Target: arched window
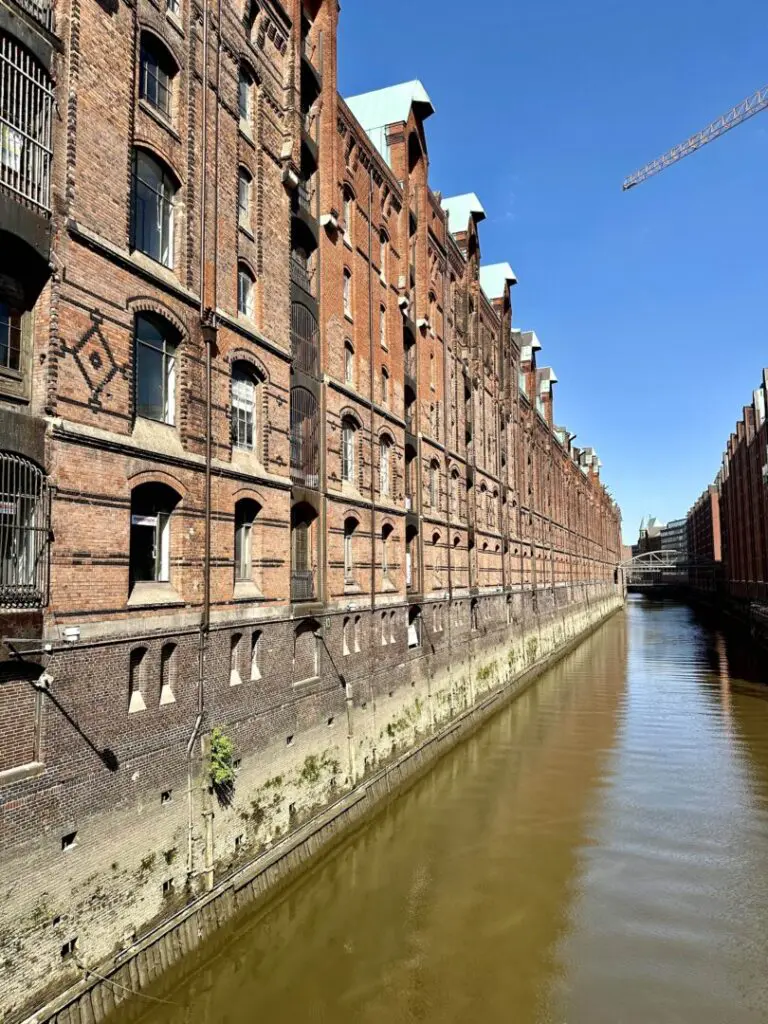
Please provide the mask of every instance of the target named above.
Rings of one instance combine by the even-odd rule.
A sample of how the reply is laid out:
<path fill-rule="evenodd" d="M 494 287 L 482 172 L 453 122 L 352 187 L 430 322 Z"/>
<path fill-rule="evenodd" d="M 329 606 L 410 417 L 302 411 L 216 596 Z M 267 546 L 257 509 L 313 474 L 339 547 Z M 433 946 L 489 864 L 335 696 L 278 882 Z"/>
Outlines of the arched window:
<path fill-rule="evenodd" d="M 245 263 L 240 262 L 238 265 L 238 313 L 251 319 L 253 318 L 253 296 L 255 280 L 250 270 Z"/>
<path fill-rule="evenodd" d="M 439 464 L 437 460 L 432 460 L 430 465 L 429 486 L 430 505 L 433 509 L 437 509 L 439 501 Z"/>
<path fill-rule="evenodd" d="M 410 606 L 408 614 L 408 646 L 410 650 L 421 646 L 421 609 L 417 606 Z"/>
<path fill-rule="evenodd" d="M 175 421 L 176 387 L 176 362 L 179 339 L 178 333 L 167 321 L 151 313 L 143 313 L 136 318 L 136 415 L 173 425 Z"/>
<path fill-rule="evenodd" d="M 253 532 L 255 521 L 259 511 L 259 505 L 251 499 L 244 498 L 238 501 L 235 506 L 235 527 L 234 548 L 235 582 L 251 581 L 253 577 Z"/>
<path fill-rule="evenodd" d="M 162 648 L 160 662 L 161 671 L 159 703 L 161 706 L 177 702 L 174 692 L 177 676 L 177 645 L 173 643 L 167 643 Z"/>
<path fill-rule="evenodd" d="M 171 488 L 164 484 L 151 482 L 139 485 L 131 493 L 130 553 L 129 558 L 130 580 L 132 586 L 147 582 L 170 582 L 171 518 L 180 496 Z"/>
<path fill-rule="evenodd" d="M 241 66 L 239 71 L 238 90 L 238 108 L 241 128 L 250 134 L 251 127 L 253 100 L 253 79 L 251 74 L 246 67 Z"/>
<path fill-rule="evenodd" d="M 352 239 L 354 208 L 354 197 L 350 188 L 345 186 L 343 194 L 344 233 L 344 240 L 348 245 L 352 246 Z"/>
<path fill-rule="evenodd" d="M 305 388 L 295 387 L 291 389 L 291 473 L 294 481 L 310 488 L 317 488 L 319 484 L 319 421 L 317 401 L 312 393 Z"/>
<path fill-rule="evenodd" d="M 347 339 L 344 344 L 344 379 L 347 384 L 353 384 L 355 379 L 354 366 L 354 348 L 351 340 Z"/>
<path fill-rule="evenodd" d="M 392 443 L 391 438 L 387 435 L 382 435 L 380 442 L 380 492 L 382 496 L 389 496 L 391 492 L 391 453 Z"/>
<path fill-rule="evenodd" d="M 129 654 L 129 701 L 128 712 L 133 713 L 146 710 L 146 704 L 144 692 L 146 687 L 146 657 L 147 651 L 144 647 L 133 649 Z"/>
<path fill-rule="evenodd" d="M 232 442 L 235 447 L 246 450 L 258 450 L 259 442 L 259 404 L 261 380 L 249 363 L 238 361 L 233 364 L 232 377 Z"/>
<path fill-rule="evenodd" d="M 173 265 L 174 208 L 179 184 L 166 166 L 143 149 L 135 151 L 134 166 L 133 247 L 170 269 Z"/>
<path fill-rule="evenodd" d="M 345 583 L 354 583 L 354 553 L 353 538 L 358 525 L 357 520 L 349 516 L 344 522 L 344 577 Z"/>
<path fill-rule="evenodd" d="M 343 621 L 342 630 L 342 653 L 345 657 L 350 654 L 350 643 L 351 621 L 350 617 L 345 617 Z"/>
<path fill-rule="evenodd" d="M 380 274 L 382 281 L 386 281 L 387 277 L 387 250 L 388 240 L 385 232 L 381 231 L 379 236 L 380 248 L 380 255 L 379 259 L 380 263 Z"/>
<path fill-rule="evenodd" d="M 249 171 L 245 167 L 240 167 L 238 173 L 238 220 L 240 227 L 251 230 L 251 207 L 252 177 Z"/>
<path fill-rule="evenodd" d="M 381 304 L 380 309 L 379 324 L 380 344 L 383 349 L 387 349 L 387 324 L 386 307 Z"/>
<path fill-rule="evenodd" d="M 305 620 L 296 629 L 294 635 L 294 682 L 301 682 L 316 678 L 319 673 L 319 659 L 318 652 L 319 640 L 318 636 L 320 628 L 318 623 L 314 620 Z"/>
<path fill-rule="evenodd" d="M 384 577 L 388 577 L 389 573 L 389 554 L 390 541 L 394 527 L 390 524 L 383 524 L 381 533 L 382 545 L 381 563 L 382 573 Z"/>
<path fill-rule="evenodd" d="M 459 482 L 460 479 L 458 470 L 454 468 L 451 473 L 451 496 L 452 512 L 454 517 L 458 518 L 460 513 Z"/>
<path fill-rule="evenodd" d="M 292 302 L 292 322 L 291 329 L 292 355 L 297 369 L 314 376 L 318 374 L 318 361 L 319 335 L 317 321 L 309 308 L 301 303 Z"/>
<path fill-rule="evenodd" d="M 345 316 L 351 319 L 352 316 L 351 271 L 347 268 L 345 268 L 343 274 L 343 308 Z"/>
<path fill-rule="evenodd" d="M 11 36 L 0 31 L 0 80 L 2 84 L 2 97 L 0 101 L 0 184 L 6 186 L 14 193 L 43 211 L 50 210 L 51 160 L 52 149 L 51 138 L 54 89 L 48 74 L 33 56 Z M 26 10 L 44 9 L 40 6 L 26 4 Z"/>
<path fill-rule="evenodd" d="M 386 367 L 383 367 L 381 374 L 381 397 L 382 405 L 386 408 L 389 404 L 389 373 Z"/>
<path fill-rule="evenodd" d="M 342 481 L 349 483 L 355 483 L 356 456 L 356 423 L 349 417 L 345 417 L 342 421 L 342 441 L 341 464 L 341 475 Z"/>
<path fill-rule="evenodd" d="M 261 679 L 261 659 L 262 633 L 259 629 L 253 632 L 251 639 L 251 664 L 250 677 L 252 681 Z"/>
<path fill-rule="evenodd" d="M 141 36 L 140 49 L 140 68 L 139 91 L 140 97 L 166 118 L 170 118 L 172 114 L 173 79 L 177 71 L 176 64 L 167 48 L 152 34 L 143 31 Z"/>
<path fill-rule="evenodd" d="M 242 634 L 236 633 L 230 637 L 230 670 L 229 681 L 232 686 L 242 684 L 242 677 L 240 668 L 242 649 Z"/>

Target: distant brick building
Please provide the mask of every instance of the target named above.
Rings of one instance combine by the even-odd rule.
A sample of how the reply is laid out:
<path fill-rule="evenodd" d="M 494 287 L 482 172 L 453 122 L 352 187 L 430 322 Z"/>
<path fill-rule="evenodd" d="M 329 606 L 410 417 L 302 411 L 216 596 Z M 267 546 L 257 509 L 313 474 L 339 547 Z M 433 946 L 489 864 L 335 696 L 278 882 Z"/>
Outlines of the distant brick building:
<path fill-rule="evenodd" d="M 567 607 L 611 590 L 620 549 L 620 515 L 599 479 L 599 459 L 555 423 L 553 370 L 539 366 L 537 335 L 512 328 L 513 271 L 508 264 L 481 264 L 482 205 L 473 193 L 446 199 L 431 186 L 426 127 L 432 104 L 418 81 L 343 101 L 336 85 L 337 4 L 325 0 L 213 5 L 186 0 L 89 3 L 0 0 L 0 57 L 4 87 L 0 119 L 0 856 L 25 965 L 7 992 L 16 1007 L 56 968 L 58 979 L 88 922 L 93 950 L 112 948 L 109 914 L 142 926 L 167 911 L 169 894 L 198 878 L 208 884 L 221 866 L 206 791 L 199 786 L 200 746 L 216 722 L 234 734 L 240 751 L 277 765 L 405 680 L 426 655 L 443 658 L 487 628 L 514 624 L 518 604 L 534 611 Z M 60 909 L 64 890 L 84 902 L 93 873 L 110 878 L 109 913 L 84 912 L 77 927 Z M 222 813 L 218 842 L 247 854 L 235 815 Z M 65 849 L 67 871 L 43 893 L 40 881 Z M 282 829 L 291 828 L 300 809 L 289 804 Z M 125 876 L 132 857 L 145 868 Z"/>
<path fill-rule="evenodd" d="M 766 424 L 766 408 L 768 396 L 768 371 L 764 370 L 760 387 L 754 391 L 752 404 L 744 408 L 742 417 L 728 441 L 718 481 L 724 584 L 729 595 L 735 599 L 766 601 L 768 597 L 768 430 Z"/>

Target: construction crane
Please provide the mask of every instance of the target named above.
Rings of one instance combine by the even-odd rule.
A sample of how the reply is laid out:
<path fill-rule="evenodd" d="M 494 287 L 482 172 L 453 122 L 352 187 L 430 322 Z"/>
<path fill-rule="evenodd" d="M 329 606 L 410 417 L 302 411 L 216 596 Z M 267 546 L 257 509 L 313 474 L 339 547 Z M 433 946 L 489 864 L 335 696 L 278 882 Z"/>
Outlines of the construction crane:
<path fill-rule="evenodd" d="M 703 130 L 695 134 L 683 143 L 675 147 L 659 158 L 647 164 L 624 181 L 622 191 L 627 191 L 699 149 L 706 144 L 713 141 L 732 129 L 768 107 L 768 86 L 765 86 L 713 122 Z"/>

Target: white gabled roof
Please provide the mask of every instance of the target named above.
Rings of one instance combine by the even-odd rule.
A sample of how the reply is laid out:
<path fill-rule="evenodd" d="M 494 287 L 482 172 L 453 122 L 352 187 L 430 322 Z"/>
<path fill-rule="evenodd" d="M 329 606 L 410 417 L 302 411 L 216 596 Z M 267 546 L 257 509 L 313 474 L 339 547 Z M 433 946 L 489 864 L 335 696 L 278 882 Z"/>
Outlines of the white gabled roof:
<path fill-rule="evenodd" d="M 468 193 L 463 195 L 442 199 L 442 207 L 449 217 L 449 229 L 452 234 L 467 231 L 470 219 L 474 218 L 477 223 L 485 219 L 486 214 L 479 199 L 475 193 Z"/>
<path fill-rule="evenodd" d="M 423 121 L 434 113 L 434 107 L 421 81 L 414 80 L 351 97 L 345 100 L 353 114 L 383 157 L 389 164 L 389 149 L 386 138 L 386 129 L 388 125 L 407 121 L 413 106 L 419 106 L 419 115 Z"/>
<path fill-rule="evenodd" d="M 537 368 L 537 374 L 541 393 L 546 393 L 551 391 L 551 385 L 558 383 L 558 379 L 552 367 L 543 367 L 541 368 Z"/>
<path fill-rule="evenodd" d="M 520 334 L 521 354 L 521 362 L 531 362 L 534 352 L 541 350 L 542 346 L 535 332 L 533 331 L 525 331 Z"/>
<path fill-rule="evenodd" d="M 513 285 L 517 283 L 517 278 L 513 270 L 508 262 L 489 265 L 481 265 L 480 270 L 480 285 L 487 297 L 492 300 L 503 297 L 506 284 Z"/>

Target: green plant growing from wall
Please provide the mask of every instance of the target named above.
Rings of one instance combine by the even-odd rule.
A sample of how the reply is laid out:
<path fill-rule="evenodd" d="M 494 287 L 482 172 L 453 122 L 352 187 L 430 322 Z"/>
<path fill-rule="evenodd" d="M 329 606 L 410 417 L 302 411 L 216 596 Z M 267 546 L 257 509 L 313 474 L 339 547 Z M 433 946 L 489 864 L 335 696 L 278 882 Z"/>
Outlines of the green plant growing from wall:
<path fill-rule="evenodd" d="M 232 741 L 223 731 L 220 727 L 214 727 L 211 732 L 210 739 L 209 764 L 209 775 L 214 791 L 221 802 L 227 803 L 231 801 L 236 775 L 234 763 L 234 745 Z"/>

